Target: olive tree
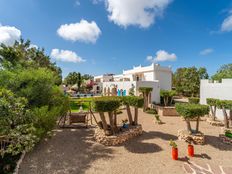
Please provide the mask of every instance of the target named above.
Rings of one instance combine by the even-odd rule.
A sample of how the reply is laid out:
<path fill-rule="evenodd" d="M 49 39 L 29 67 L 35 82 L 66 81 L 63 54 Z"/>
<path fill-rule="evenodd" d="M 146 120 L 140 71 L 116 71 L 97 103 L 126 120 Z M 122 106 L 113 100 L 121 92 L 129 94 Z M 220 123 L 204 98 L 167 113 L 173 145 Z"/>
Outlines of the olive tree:
<path fill-rule="evenodd" d="M 144 101 L 143 98 L 135 96 L 125 96 L 123 97 L 122 98 L 123 104 L 126 105 L 127 113 L 130 126 L 131 125 L 137 125 L 138 123 L 138 108 L 144 107 L 143 106 Z M 130 106 L 134 107 L 134 120 L 131 113 Z"/>
<path fill-rule="evenodd" d="M 198 133 L 199 131 L 199 123 L 200 117 L 201 117 L 209 113 L 209 107 L 207 105 L 193 104 L 187 104 L 180 103 L 176 104 L 176 111 L 183 117 L 185 121 L 187 126 L 187 130 L 191 133 Z M 196 127 L 195 132 L 191 127 L 190 120 L 196 118 Z"/>
<path fill-rule="evenodd" d="M 225 128 L 229 128 L 229 124 L 230 125 L 232 126 L 232 100 L 217 100 L 216 104 L 219 109 L 222 109 L 224 118 L 224 124 Z M 227 110 L 229 110 L 229 114 L 228 116 Z"/>
<path fill-rule="evenodd" d="M 163 99 L 165 107 L 166 106 L 167 106 L 172 103 L 173 99 L 173 98 L 176 94 L 176 91 L 172 90 L 162 90 L 160 91 L 160 95 Z"/>
<path fill-rule="evenodd" d="M 153 88 L 151 87 L 140 87 L 139 89 L 139 93 L 140 91 L 143 95 L 144 101 L 143 111 L 145 112 L 148 107 L 148 102 L 149 94 L 152 92 Z"/>
<path fill-rule="evenodd" d="M 206 100 L 208 105 L 209 105 L 212 118 L 214 119 L 212 120 L 216 120 L 216 112 L 218 99 L 211 98 L 207 98 Z"/>
<path fill-rule="evenodd" d="M 108 129 L 108 125 L 106 120 L 105 115 L 104 113 L 106 112 L 108 113 L 109 121 L 110 126 L 109 126 L 113 134 L 115 134 L 117 130 L 117 124 L 114 120 L 116 119 L 115 114 L 116 113 L 115 111 L 120 107 L 121 103 L 121 99 L 118 97 L 96 97 L 98 98 L 94 98 L 92 102 L 93 102 L 93 108 L 97 113 L 98 111 L 102 122 L 103 128 L 105 132 L 106 133 Z"/>

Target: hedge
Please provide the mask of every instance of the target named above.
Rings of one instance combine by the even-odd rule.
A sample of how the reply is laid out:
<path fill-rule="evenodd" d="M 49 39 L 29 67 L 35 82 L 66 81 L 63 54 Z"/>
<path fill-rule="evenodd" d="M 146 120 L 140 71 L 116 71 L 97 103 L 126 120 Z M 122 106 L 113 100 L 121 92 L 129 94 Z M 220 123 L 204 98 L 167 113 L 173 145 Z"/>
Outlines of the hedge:
<path fill-rule="evenodd" d="M 121 99 L 117 97 L 97 97 L 92 100 L 93 108 L 96 112 L 110 112 L 114 111 L 120 107 L 121 103 Z"/>
<path fill-rule="evenodd" d="M 216 106 L 220 109 L 224 108 L 227 109 L 232 109 L 232 100 L 217 100 L 216 102 Z"/>
<path fill-rule="evenodd" d="M 189 104 L 177 103 L 176 106 L 176 110 L 182 117 L 187 118 L 193 118 L 201 116 L 203 116 L 209 113 L 209 107 L 207 105 L 193 104 Z"/>
<path fill-rule="evenodd" d="M 151 87 L 141 87 L 140 86 L 139 91 L 143 93 L 148 93 L 152 91 L 154 89 Z"/>
<path fill-rule="evenodd" d="M 200 98 L 194 97 L 189 97 L 188 100 L 190 104 L 199 104 L 200 100 Z"/>
<path fill-rule="evenodd" d="M 143 107 L 144 101 L 145 100 L 141 97 L 135 96 L 126 96 L 122 97 L 122 100 L 123 104 L 139 108 Z"/>

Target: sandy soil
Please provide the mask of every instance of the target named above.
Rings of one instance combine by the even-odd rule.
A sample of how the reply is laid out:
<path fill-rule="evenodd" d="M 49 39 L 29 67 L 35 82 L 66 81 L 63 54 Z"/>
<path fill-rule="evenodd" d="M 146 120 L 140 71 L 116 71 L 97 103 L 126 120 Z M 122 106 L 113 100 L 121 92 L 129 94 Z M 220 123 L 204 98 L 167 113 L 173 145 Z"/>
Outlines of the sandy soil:
<path fill-rule="evenodd" d="M 153 116 L 139 111 L 139 120 L 143 127 L 144 131 L 143 135 L 133 139 L 120 146 L 114 147 L 106 147 L 93 141 L 93 129 L 68 129 L 56 130 L 54 136 L 46 141 L 42 141 L 33 151 L 27 154 L 20 168 L 20 174 L 77 174 L 81 173 L 92 174 L 129 174 L 133 173 L 138 174 L 144 173 L 153 174 L 180 174 L 185 173 L 183 166 L 188 163 L 195 163 L 204 166 L 208 164 L 217 170 L 218 166 L 228 167 L 232 166 L 232 146 L 221 143 L 218 137 L 221 128 L 211 126 L 207 123 L 203 121 L 200 124 L 200 130 L 205 133 L 206 144 L 202 146 L 201 145 L 195 146 L 195 157 L 189 159 L 187 156 L 187 144 L 181 141 L 177 141 L 179 152 L 179 160 L 174 162 L 171 158 L 171 148 L 168 143 L 170 139 L 176 140 L 178 129 L 185 129 L 185 124 L 180 117 L 161 117 L 161 120 L 166 124 L 158 125 L 153 122 L 154 118 Z M 120 121 L 127 115 L 124 113 L 118 116 L 118 121 Z"/>

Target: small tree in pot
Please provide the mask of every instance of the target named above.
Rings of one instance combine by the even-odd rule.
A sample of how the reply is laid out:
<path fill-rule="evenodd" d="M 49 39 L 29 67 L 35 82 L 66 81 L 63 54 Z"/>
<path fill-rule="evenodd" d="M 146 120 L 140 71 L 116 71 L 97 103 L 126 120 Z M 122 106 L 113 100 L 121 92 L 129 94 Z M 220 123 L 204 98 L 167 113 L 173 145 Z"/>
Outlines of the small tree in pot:
<path fill-rule="evenodd" d="M 161 90 L 160 93 L 160 97 L 164 98 L 163 99 L 164 105 L 167 106 L 171 104 L 172 104 L 173 98 L 176 94 L 176 91 L 172 90 Z"/>
<path fill-rule="evenodd" d="M 117 124 L 115 120 L 116 120 L 116 113 L 115 111 L 120 107 L 121 103 L 121 99 L 118 97 L 98 97 L 93 99 L 93 107 L 96 112 L 100 112 L 99 113 L 102 123 L 103 128 L 105 132 L 105 134 L 108 130 L 108 125 L 105 118 L 105 114 L 103 113 L 107 112 L 109 117 L 110 126 L 109 126 L 113 134 L 115 134 L 117 131 Z"/>
<path fill-rule="evenodd" d="M 215 122 L 216 119 L 216 116 L 217 102 L 220 100 L 212 98 L 207 98 L 206 100 L 208 105 L 209 105 L 212 118 Z"/>
<path fill-rule="evenodd" d="M 224 117 L 224 124 L 225 128 L 229 128 L 229 124 L 230 125 L 232 126 L 232 100 L 217 100 L 216 104 L 219 109 L 222 109 Z M 227 110 L 229 110 L 229 114 L 228 116 Z"/>
<path fill-rule="evenodd" d="M 153 88 L 151 87 L 140 87 L 139 89 L 139 93 L 140 91 L 143 95 L 144 101 L 143 111 L 145 112 L 147 110 L 148 106 L 148 102 L 149 94 L 152 92 Z"/>
<path fill-rule="evenodd" d="M 138 123 L 138 108 L 144 107 L 143 106 L 144 102 L 143 98 L 135 96 L 126 96 L 122 98 L 123 104 L 125 104 L 127 109 L 127 113 L 130 126 L 131 125 L 137 125 Z M 130 108 L 130 106 L 134 107 L 134 121 L 133 119 Z"/>
<path fill-rule="evenodd" d="M 187 104 L 180 103 L 176 104 L 176 109 L 179 114 L 183 117 L 185 121 L 187 126 L 187 130 L 192 134 L 193 133 L 198 133 L 199 131 L 199 123 L 200 117 L 201 117 L 209 113 L 209 107 L 207 105 L 193 104 Z M 191 127 L 190 120 L 196 118 L 196 128 L 194 131 Z"/>

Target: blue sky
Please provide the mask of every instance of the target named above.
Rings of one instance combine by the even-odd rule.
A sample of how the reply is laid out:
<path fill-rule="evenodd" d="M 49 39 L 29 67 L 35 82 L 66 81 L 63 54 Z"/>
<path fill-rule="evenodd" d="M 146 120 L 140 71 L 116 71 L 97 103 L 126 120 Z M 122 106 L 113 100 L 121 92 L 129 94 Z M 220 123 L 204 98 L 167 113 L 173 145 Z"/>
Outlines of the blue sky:
<path fill-rule="evenodd" d="M 170 65 L 173 67 L 173 71 L 179 67 L 187 66 L 206 67 L 209 73 L 212 74 L 223 64 L 232 63 L 232 0 L 123 0 L 18 0 L 0 0 L 0 42 L 10 44 L 11 39 L 17 39 L 20 35 L 25 39 L 30 39 L 33 44 L 45 48 L 47 54 L 62 68 L 64 77 L 68 72 L 77 71 L 97 75 L 104 73 L 121 73 L 123 69 L 129 69 L 134 66 L 139 65 L 148 65 L 152 62 L 158 63 L 165 66 Z"/>

